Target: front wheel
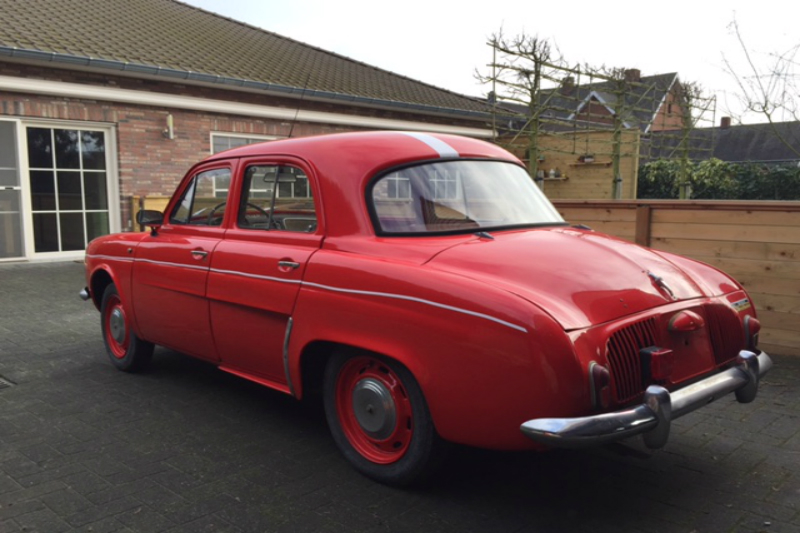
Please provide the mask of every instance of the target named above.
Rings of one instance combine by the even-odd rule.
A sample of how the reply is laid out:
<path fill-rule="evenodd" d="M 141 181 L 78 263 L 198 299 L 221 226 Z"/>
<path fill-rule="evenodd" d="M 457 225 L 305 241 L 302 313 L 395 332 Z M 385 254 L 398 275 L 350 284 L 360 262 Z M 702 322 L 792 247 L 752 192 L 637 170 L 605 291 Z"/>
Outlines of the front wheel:
<path fill-rule="evenodd" d="M 106 350 L 112 363 L 116 368 L 128 372 L 136 372 L 144 369 L 150 362 L 154 349 L 154 345 L 137 337 L 131 327 L 128 311 L 123 305 L 117 289 L 114 284 L 109 284 L 103 294 L 101 305 L 101 327 Z"/>
<path fill-rule="evenodd" d="M 425 478 L 438 463 L 441 450 L 441 442 L 436 432 L 421 389 L 411 373 L 398 363 L 370 353 L 338 352 L 332 356 L 326 367 L 324 382 L 324 403 L 327 421 L 335 442 L 347 460 L 361 473 L 380 482 L 397 486 L 407 485 Z"/>

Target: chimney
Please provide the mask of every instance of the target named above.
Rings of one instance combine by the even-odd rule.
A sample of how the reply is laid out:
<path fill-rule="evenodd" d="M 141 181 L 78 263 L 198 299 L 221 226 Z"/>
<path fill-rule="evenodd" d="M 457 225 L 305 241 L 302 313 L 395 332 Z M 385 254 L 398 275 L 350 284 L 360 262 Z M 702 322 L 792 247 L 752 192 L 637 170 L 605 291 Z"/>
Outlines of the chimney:
<path fill-rule="evenodd" d="M 722 116 L 724 117 L 721 117 L 720 126 L 721 129 L 727 129 L 731 127 L 731 117 L 726 116 Z"/>
<path fill-rule="evenodd" d="M 625 81 L 632 82 L 641 82 L 641 71 L 638 69 L 626 69 L 624 72 Z"/>
<path fill-rule="evenodd" d="M 573 76 L 566 76 L 563 80 L 559 92 L 564 95 L 570 95 L 573 91 L 575 87 L 575 80 Z"/>

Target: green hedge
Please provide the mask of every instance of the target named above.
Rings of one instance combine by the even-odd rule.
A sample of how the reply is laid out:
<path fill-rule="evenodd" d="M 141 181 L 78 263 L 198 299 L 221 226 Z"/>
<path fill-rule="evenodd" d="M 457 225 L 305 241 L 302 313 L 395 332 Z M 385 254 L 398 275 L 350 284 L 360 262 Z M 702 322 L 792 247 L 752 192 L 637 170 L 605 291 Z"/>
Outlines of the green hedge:
<path fill-rule="evenodd" d="M 691 198 L 696 199 L 784 200 L 800 200 L 800 166 L 776 166 L 768 167 L 752 163 L 728 163 L 715 158 L 697 163 L 688 163 L 688 178 L 692 191 Z M 677 199 L 679 195 L 678 185 L 681 162 L 673 160 L 659 160 L 640 166 L 638 177 L 638 199 Z"/>

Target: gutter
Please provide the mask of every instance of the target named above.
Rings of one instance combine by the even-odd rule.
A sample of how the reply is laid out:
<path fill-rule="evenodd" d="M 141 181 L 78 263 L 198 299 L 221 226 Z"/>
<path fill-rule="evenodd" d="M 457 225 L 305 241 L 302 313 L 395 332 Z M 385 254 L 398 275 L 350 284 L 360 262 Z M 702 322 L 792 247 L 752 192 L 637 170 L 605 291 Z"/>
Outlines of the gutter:
<path fill-rule="evenodd" d="M 489 112 L 472 111 L 364 97 L 333 92 L 299 88 L 264 82 L 248 80 L 142 64 L 52 52 L 47 52 L 0 45 L 0 55 L 26 61 L 44 62 L 73 67 L 78 66 L 106 71 L 111 70 L 178 80 L 222 86 L 226 88 L 241 88 L 278 95 L 311 98 L 338 103 L 345 102 L 358 105 L 415 111 L 416 112 L 466 118 L 487 120 L 491 117 Z"/>

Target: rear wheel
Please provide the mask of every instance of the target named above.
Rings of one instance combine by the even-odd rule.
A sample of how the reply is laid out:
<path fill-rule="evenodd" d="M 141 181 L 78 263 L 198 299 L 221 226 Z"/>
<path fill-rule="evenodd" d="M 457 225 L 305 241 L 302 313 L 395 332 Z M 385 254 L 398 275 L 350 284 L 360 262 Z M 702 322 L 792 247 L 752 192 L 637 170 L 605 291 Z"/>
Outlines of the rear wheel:
<path fill-rule="evenodd" d="M 104 341 L 109 358 L 114 366 L 123 371 L 132 372 L 143 370 L 150 362 L 154 349 L 154 345 L 137 337 L 130 325 L 130 318 L 127 310 L 123 305 L 117 289 L 114 284 L 109 284 L 104 291 L 101 306 L 101 327 Z"/>
<path fill-rule="evenodd" d="M 376 480 L 390 485 L 403 486 L 422 479 L 428 475 L 438 462 L 441 445 L 420 387 L 410 372 L 397 362 L 366 352 L 338 352 L 328 361 L 324 381 L 324 401 L 327 421 L 336 443 L 348 461 L 360 472 Z"/>

